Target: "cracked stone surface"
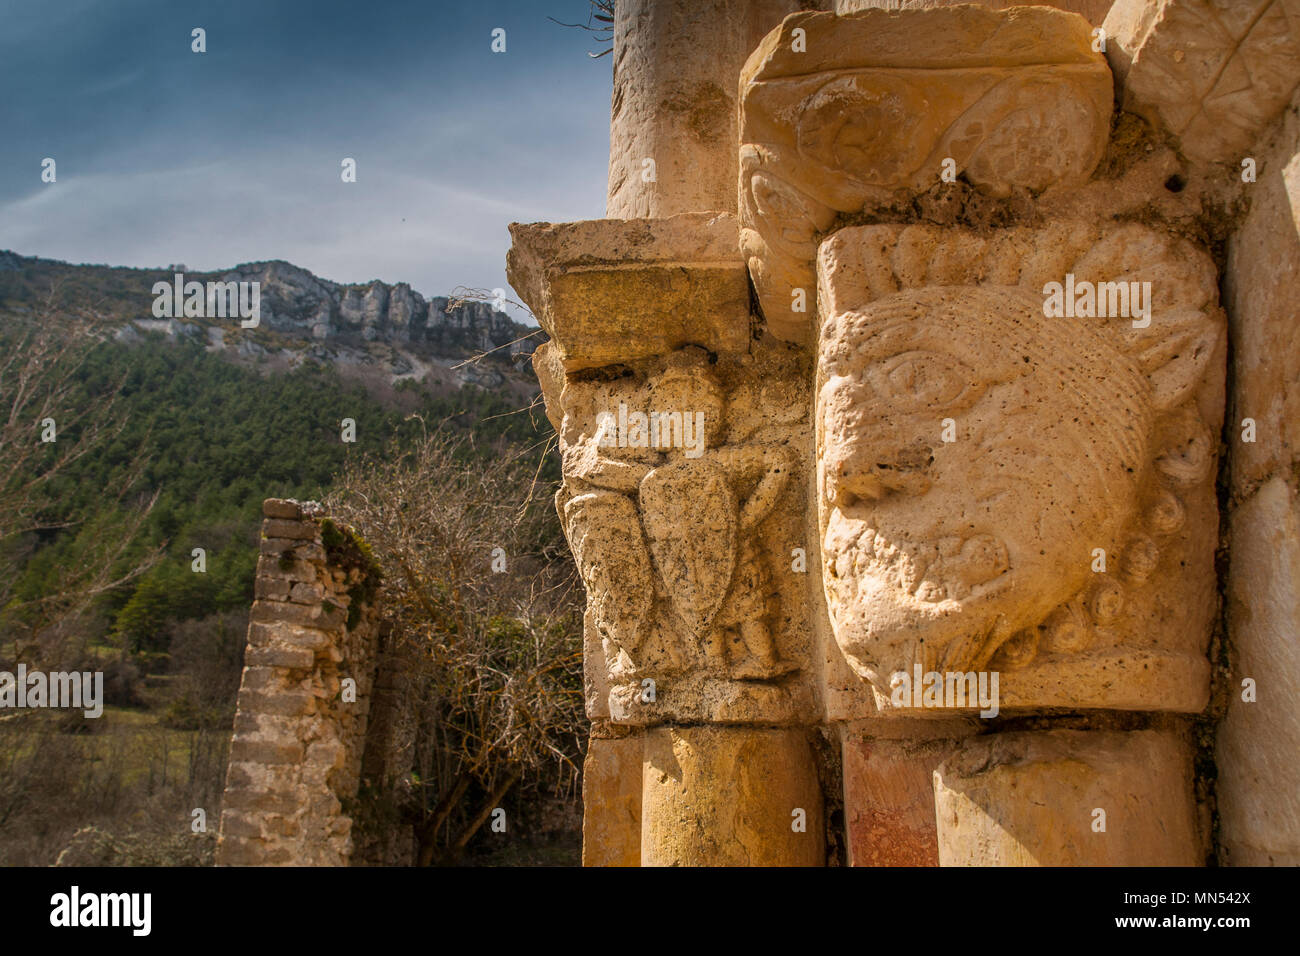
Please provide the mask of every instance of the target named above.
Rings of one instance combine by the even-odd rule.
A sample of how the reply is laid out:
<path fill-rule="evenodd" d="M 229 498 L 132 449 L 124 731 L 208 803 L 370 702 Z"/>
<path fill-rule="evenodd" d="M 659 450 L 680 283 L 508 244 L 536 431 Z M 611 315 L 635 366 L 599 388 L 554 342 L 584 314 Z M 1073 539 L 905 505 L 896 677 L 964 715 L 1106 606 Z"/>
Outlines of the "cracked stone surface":
<path fill-rule="evenodd" d="M 1300 0 L 1116 0 L 1103 25 L 1108 37 L 1107 55 L 1123 90 L 1122 107 L 1163 124 L 1178 137 L 1185 153 L 1194 160 L 1239 162 L 1263 131 L 1280 114 L 1300 80 Z"/>

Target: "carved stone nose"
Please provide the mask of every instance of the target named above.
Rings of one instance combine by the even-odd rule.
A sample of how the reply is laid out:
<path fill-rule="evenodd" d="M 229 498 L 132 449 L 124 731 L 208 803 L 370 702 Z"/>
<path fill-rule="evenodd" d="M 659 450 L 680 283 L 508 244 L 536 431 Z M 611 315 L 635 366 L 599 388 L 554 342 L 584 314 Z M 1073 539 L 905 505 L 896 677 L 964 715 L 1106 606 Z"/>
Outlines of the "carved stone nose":
<path fill-rule="evenodd" d="M 841 505 L 851 504 L 850 496 L 854 499 L 878 500 L 894 493 L 913 495 L 924 494 L 931 486 L 932 482 L 925 469 L 934 461 L 928 449 L 915 450 L 909 449 L 905 452 L 887 456 L 867 453 L 845 461 L 837 470 L 835 502 Z"/>
<path fill-rule="evenodd" d="M 834 502 L 842 506 L 847 506 L 860 499 L 876 500 L 885 496 L 888 490 L 871 470 L 846 464 L 842 466 L 834 483 L 836 493 Z"/>

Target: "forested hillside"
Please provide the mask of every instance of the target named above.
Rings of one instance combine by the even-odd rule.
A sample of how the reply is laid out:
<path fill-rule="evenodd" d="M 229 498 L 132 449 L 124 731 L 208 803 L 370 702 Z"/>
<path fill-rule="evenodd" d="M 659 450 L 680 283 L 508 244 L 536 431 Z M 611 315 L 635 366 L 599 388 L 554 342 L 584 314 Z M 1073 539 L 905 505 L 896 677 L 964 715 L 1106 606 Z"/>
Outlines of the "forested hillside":
<path fill-rule="evenodd" d="M 102 607 L 108 629 L 134 651 L 166 651 L 169 629 L 176 623 L 249 606 L 261 501 L 267 497 L 321 498 L 348 457 L 380 453 L 393 441 L 404 443 L 429 428 L 471 429 L 475 447 L 485 455 L 544 442 L 545 416 L 473 385 L 437 395 L 412 382 L 398 387 L 396 403 L 381 403 L 355 384 L 347 384 L 333 368 L 313 363 L 270 376 L 228 362 L 193 343 L 170 341 L 159 334 L 138 345 L 103 343 L 90 352 L 79 374 L 77 403 L 96 404 L 115 391 L 124 427 L 93 454 L 79 459 L 53 483 L 44 519 L 63 526 L 42 534 L 18 579 L 15 596 L 28 599 L 54 587 L 50 574 L 84 547 L 83 536 L 104 534 L 119 526 L 122 499 L 158 498 L 122 564 L 137 560 L 150 548 L 166 544 L 164 558 L 131 586 L 104 596 Z M 192 571 L 194 548 L 205 550 L 206 573 Z M 343 442 L 343 420 L 355 421 L 355 441 Z"/>

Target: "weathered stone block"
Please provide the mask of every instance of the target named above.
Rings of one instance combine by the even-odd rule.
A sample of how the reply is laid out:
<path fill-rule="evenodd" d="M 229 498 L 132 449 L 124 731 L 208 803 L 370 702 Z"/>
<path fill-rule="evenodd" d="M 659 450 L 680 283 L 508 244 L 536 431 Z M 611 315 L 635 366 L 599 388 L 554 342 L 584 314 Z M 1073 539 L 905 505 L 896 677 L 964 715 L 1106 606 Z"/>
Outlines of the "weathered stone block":
<path fill-rule="evenodd" d="M 268 518 L 292 520 L 297 520 L 301 518 L 301 511 L 300 504 L 295 500 L 269 498 L 264 500 L 263 507 L 263 515 Z"/>
<path fill-rule="evenodd" d="M 748 278 L 737 248 L 736 219 L 724 214 L 686 214 L 662 220 L 601 220 L 562 224 L 511 224 L 512 245 L 507 262 L 508 277 L 549 335 L 559 360 L 568 372 L 659 355 L 691 343 L 716 351 L 744 351 L 750 339 Z"/>
<path fill-rule="evenodd" d="M 263 600 L 283 601 L 288 599 L 292 585 L 288 580 L 259 577 L 255 580 L 254 599 Z"/>
<path fill-rule="evenodd" d="M 246 761 L 267 764 L 300 763 L 305 752 L 302 743 L 289 741 L 275 742 L 252 740 L 236 735 L 231 744 L 230 757 L 231 761 Z"/>
<path fill-rule="evenodd" d="M 274 559 L 278 571 L 285 572 L 293 570 L 297 563 L 306 562 L 323 563 L 326 558 L 323 546 L 315 540 L 275 537 L 262 537 L 260 541 L 260 552 L 263 558 L 270 557 Z M 317 569 L 308 565 L 311 571 L 297 578 L 300 580 L 316 580 Z"/>
<path fill-rule="evenodd" d="M 317 582 L 300 582 L 292 585 L 288 594 L 287 600 L 294 603 L 309 605 L 319 604 L 326 596 L 322 587 Z M 345 600 L 341 596 L 339 600 Z"/>
<path fill-rule="evenodd" d="M 237 710 L 233 723 L 233 729 L 235 733 L 243 733 L 249 735 L 255 735 L 259 730 L 259 716 L 250 712 L 238 712 Z"/>
<path fill-rule="evenodd" d="M 280 622 L 251 621 L 248 631 L 248 646 L 253 647 L 266 647 L 282 644 L 287 636 L 295 630 L 291 626 Z"/>
<path fill-rule="evenodd" d="M 255 601 L 251 613 L 251 621 L 263 623 L 285 623 L 301 628 L 312 628 L 324 631 L 342 631 L 346 623 L 347 614 L 344 609 L 326 604 L 319 604 L 310 606 L 274 601 Z"/>
<path fill-rule="evenodd" d="M 267 539 L 314 540 L 318 532 L 316 524 L 310 521 L 300 521 L 269 518 L 263 522 L 262 531 L 262 536 Z"/>
<path fill-rule="evenodd" d="M 257 563 L 257 580 L 273 580 L 291 583 L 298 581 L 316 582 L 319 576 L 317 565 L 295 556 L 295 552 L 282 553 L 269 550 L 266 546 L 266 539 L 262 540 L 262 550 Z"/>
<path fill-rule="evenodd" d="M 1058 731 L 994 734 L 965 741 L 934 773 L 940 865 L 950 866 L 1191 866 L 1204 864 L 1205 855 L 1193 804 L 1191 746 L 1172 733 L 1151 732 Z"/>
<path fill-rule="evenodd" d="M 291 647 L 251 647 L 246 651 L 245 660 L 247 664 L 303 670 L 313 668 L 315 661 L 315 654 L 311 649 Z"/>
<path fill-rule="evenodd" d="M 347 751 L 341 740 L 330 740 L 326 739 L 313 742 L 307 747 L 304 762 L 333 769 L 343 766 L 347 758 Z"/>
<path fill-rule="evenodd" d="M 267 789 L 271 773 L 266 766 L 259 763 L 231 760 L 228 764 L 227 771 L 226 786 L 229 791 L 240 790 L 248 792 L 257 792 Z M 254 725 L 250 733 L 256 730 Z"/>
<path fill-rule="evenodd" d="M 279 837 L 297 837 L 301 832 L 301 827 L 297 820 L 281 814 L 267 814 L 261 819 L 267 834 Z"/>
<path fill-rule="evenodd" d="M 296 647 L 308 648 L 318 653 L 320 649 L 330 645 L 334 637 L 330 632 L 314 629 L 294 627 L 285 629 L 280 639 L 284 644 Z"/>
<path fill-rule="evenodd" d="M 249 712 L 260 715 L 286 716 L 290 717 L 307 715 L 314 712 L 316 704 L 315 696 L 299 688 L 283 687 L 270 692 L 254 691 L 247 689 L 241 689 L 239 697 L 239 706 L 242 712 Z"/>
<path fill-rule="evenodd" d="M 807 343 L 812 331 L 811 302 L 816 285 L 813 265 L 818 241 L 839 216 L 897 200 L 899 193 L 915 194 L 938 183 L 945 166 L 994 196 L 1086 181 L 1103 155 L 1109 130 L 1113 84 L 1103 55 L 1092 50 L 1089 24 L 1079 16 L 1039 6 L 999 12 L 964 5 L 937 9 L 867 10 L 852 14 L 806 13 L 789 17 L 752 53 L 741 74 L 740 187 L 741 242 L 770 332 L 781 338 Z"/>
<path fill-rule="evenodd" d="M 583 766 L 583 816 L 582 866 L 639 866 L 641 847 L 642 781 L 643 746 L 640 735 L 611 739 L 591 738 Z"/>
<path fill-rule="evenodd" d="M 1161 123 L 1177 135 L 1185 153 L 1195 160 L 1238 163 L 1258 137 L 1280 113 L 1300 81 L 1300 10 L 1292 3 L 1257 0 L 1116 0 L 1106 17 L 1107 55 L 1122 87 L 1124 108 Z"/>
<path fill-rule="evenodd" d="M 295 813 L 302 805 L 301 793 L 296 790 L 292 791 L 259 789 L 246 789 L 239 787 L 228 787 L 223 797 L 224 809 L 249 811 L 250 815 L 256 811 L 283 813 Z M 259 759 L 257 763 L 265 763 Z"/>

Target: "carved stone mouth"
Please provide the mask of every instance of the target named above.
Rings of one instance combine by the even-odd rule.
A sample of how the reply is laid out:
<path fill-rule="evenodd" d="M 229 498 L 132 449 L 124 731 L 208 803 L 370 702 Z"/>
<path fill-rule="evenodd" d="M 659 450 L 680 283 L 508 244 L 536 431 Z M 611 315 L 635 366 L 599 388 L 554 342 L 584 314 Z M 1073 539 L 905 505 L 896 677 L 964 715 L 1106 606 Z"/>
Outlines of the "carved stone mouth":
<path fill-rule="evenodd" d="M 947 536 L 932 542 L 919 542 L 890 538 L 862 522 L 862 530 L 854 537 L 842 536 L 837 544 L 830 539 L 838 533 L 833 519 L 827 535 L 828 569 L 833 578 L 862 576 L 906 593 L 913 599 L 930 605 L 950 600 L 962 602 L 991 596 L 1009 586 L 1009 561 L 1006 545 L 991 534 L 981 532 L 965 536 Z M 840 514 L 839 534 L 845 531 L 842 522 L 855 521 Z"/>

